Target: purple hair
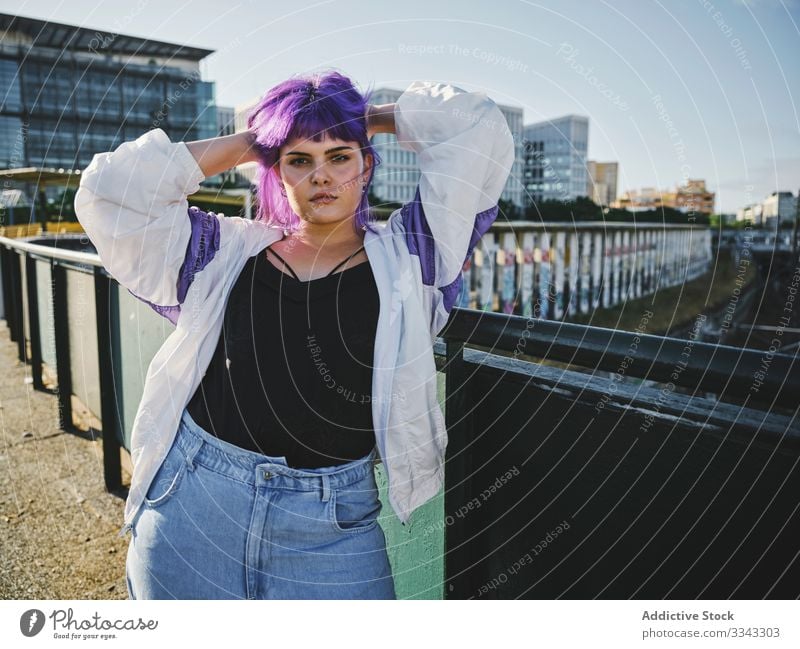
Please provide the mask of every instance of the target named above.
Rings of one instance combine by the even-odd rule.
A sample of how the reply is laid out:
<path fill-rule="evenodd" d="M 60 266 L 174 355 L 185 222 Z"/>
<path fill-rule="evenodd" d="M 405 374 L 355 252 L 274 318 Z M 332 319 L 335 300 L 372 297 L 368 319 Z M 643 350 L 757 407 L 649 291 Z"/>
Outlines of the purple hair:
<path fill-rule="evenodd" d="M 261 156 L 256 180 L 259 205 L 255 219 L 290 230 L 295 230 L 301 221 L 291 208 L 286 197 L 281 191 L 282 183 L 276 168 L 279 158 L 279 149 L 290 139 L 296 137 L 321 142 L 325 137 L 358 142 L 364 155 L 372 154 L 373 164 L 353 222 L 356 231 L 372 227 L 369 213 L 368 190 L 380 159 L 367 137 L 365 111 L 373 90 L 362 95 L 347 77 L 334 71 L 290 78 L 268 90 L 248 116 L 247 126 L 256 133 L 256 145 Z"/>

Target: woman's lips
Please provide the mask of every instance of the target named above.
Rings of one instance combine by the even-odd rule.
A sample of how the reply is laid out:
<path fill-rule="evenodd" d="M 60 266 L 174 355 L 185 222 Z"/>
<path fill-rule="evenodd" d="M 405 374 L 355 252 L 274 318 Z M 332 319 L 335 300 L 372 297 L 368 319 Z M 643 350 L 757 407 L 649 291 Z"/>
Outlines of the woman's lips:
<path fill-rule="evenodd" d="M 316 199 L 312 199 L 312 203 L 316 205 L 322 205 L 332 203 L 337 197 L 324 196 Z"/>

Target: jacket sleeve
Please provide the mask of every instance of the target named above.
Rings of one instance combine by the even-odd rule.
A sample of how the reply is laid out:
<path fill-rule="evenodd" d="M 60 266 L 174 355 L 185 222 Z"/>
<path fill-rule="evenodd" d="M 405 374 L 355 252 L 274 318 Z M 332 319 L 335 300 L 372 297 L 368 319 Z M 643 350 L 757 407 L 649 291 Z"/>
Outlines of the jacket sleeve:
<path fill-rule="evenodd" d="M 416 153 L 421 176 L 415 197 L 399 211 L 410 254 L 419 256 L 423 285 L 436 293 L 430 296 L 431 332 L 434 337 L 444 326 L 461 287 L 461 270 L 477 242 L 497 217 L 499 200 L 514 162 L 514 142 L 506 120 L 498 106 L 484 92 L 467 92 L 452 85 L 427 81 L 415 81 L 397 100 L 395 108 L 395 130 L 400 147 Z"/>
<path fill-rule="evenodd" d="M 95 246 L 105 268 L 121 285 L 174 323 L 194 275 L 210 261 L 219 247 L 219 216 L 189 207 L 187 197 L 197 191 L 204 176 L 199 166 L 183 142 L 173 143 L 162 129 L 154 129 L 131 141 L 123 143 L 112 152 L 97 153 L 82 174 L 79 188 L 75 196 L 75 209 L 78 220 Z"/>

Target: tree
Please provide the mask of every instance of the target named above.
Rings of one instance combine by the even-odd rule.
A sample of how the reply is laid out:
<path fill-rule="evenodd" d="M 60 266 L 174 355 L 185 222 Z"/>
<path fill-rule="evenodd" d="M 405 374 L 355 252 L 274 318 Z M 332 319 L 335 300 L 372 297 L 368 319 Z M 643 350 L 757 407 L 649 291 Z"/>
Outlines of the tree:
<path fill-rule="evenodd" d="M 602 220 L 603 215 L 602 209 L 587 197 L 579 197 L 573 201 L 564 201 L 553 199 L 539 201 L 525 210 L 525 219 L 530 221 L 551 222 L 581 222 Z"/>
<path fill-rule="evenodd" d="M 625 209 L 613 208 L 603 209 L 587 197 L 579 197 L 572 201 L 549 200 L 539 201 L 525 210 L 525 219 L 536 222 L 615 222 L 638 223 L 668 223 L 705 225 L 709 223 L 708 215 L 702 214 L 696 214 L 693 221 L 689 221 L 689 216 L 685 213 L 669 207 L 662 207 L 646 211 L 634 212 Z"/>
<path fill-rule="evenodd" d="M 521 210 L 511 201 L 500 198 L 498 201 L 498 218 L 507 221 L 513 221 L 519 219 L 521 215 Z"/>
<path fill-rule="evenodd" d="M 58 221 L 77 222 L 77 218 L 74 208 L 74 199 L 77 188 L 65 188 L 56 194 L 54 198 L 47 200 L 47 204 L 44 209 L 47 221 Z"/>

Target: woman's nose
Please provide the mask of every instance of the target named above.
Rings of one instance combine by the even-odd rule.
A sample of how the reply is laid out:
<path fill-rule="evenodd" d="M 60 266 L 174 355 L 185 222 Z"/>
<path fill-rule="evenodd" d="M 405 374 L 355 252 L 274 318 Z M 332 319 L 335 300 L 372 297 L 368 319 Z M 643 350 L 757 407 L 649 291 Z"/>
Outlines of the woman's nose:
<path fill-rule="evenodd" d="M 313 184 L 328 183 L 330 179 L 325 163 L 318 165 L 314 166 L 310 174 L 310 180 Z"/>

